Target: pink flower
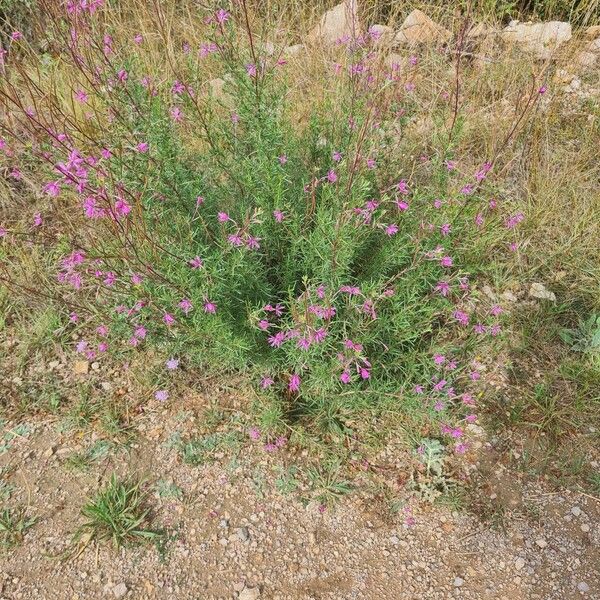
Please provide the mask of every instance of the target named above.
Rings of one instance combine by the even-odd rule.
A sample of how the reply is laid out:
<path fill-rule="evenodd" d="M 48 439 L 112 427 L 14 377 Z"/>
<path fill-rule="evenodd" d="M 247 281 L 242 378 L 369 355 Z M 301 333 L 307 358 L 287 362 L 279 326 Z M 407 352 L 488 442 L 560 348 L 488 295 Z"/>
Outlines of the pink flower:
<path fill-rule="evenodd" d="M 23 38 L 23 34 L 19 31 L 13 31 L 11 34 L 11 39 L 15 41 L 19 40 Z"/>
<path fill-rule="evenodd" d="M 142 326 L 137 326 L 134 330 L 134 334 L 135 338 L 140 339 L 145 339 L 145 338 L 147 334 L 147 330 Z"/>
<path fill-rule="evenodd" d="M 249 434 L 250 439 L 254 440 L 255 441 L 261 438 L 261 434 L 260 430 L 256 427 L 251 427 L 248 432 Z"/>
<path fill-rule="evenodd" d="M 187 315 L 193 308 L 193 306 L 190 300 L 185 298 L 180 301 L 178 305 L 181 310 Z"/>
<path fill-rule="evenodd" d="M 281 165 L 282 165 L 286 164 L 288 160 L 286 155 L 285 154 L 281 154 L 278 159 Z"/>
<path fill-rule="evenodd" d="M 175 322 L 175 318 L 169 313 L 165 313 L 163 316 L 163 321 L 167 326 L 168 327 L 172 326 Z"/>
<path fill-rule="evenodd" d="M 406 180 L 400 180 L 402 181 L 398 182 L 396 186 L 398 190 L 401 194 L 405 195 L 409 194 L 410 191 L 407 184 Z"/>
<path fill-rule="evenodd" d="M 115 212 L 118 216 L 125 216 L 130 213 L 132 209 L 130 205 L 124 200 L 124 199 L 120 198 L 116 200 L 114 208 Z"/>
<path fill-rule="evenodd" d="M 139 285 L 142 283 L 143 279 L 142 275 L 135 273 L 131 275 L 131 281 L 133 285 Z"/>
<path fill-rule="evenodd" d="M 85 91 L 81 89 L 80 89 L 75 92 L 75 97 L 77 101 L 81 103 L 85 103 L 87 102 L 89 97 Z"/>
<path fill-rule="evenodd" d="M 299 389 L 301 381 L 300 376 L 294 373 L 289 379 L 288 388 L 291 392 L 297 392 Z"/>
<path fill-rule="evenodd" d="M 468 325 L 469 321 L 469 315 L 462 311 L 455 311 L 453 316 L 460 324 L 464 326 Z"/>
<path fill-rule="evenodd" d="M 397 199 L 394 202 L 399 210 L 403 212 L 409 209 L 409 205 L 406 201 Z"/>
<path fill-rule="evenodd" d="M 450 290 L 450 285 L 445 281 L 439 281 L 434 288 L 436 292 L 440 293 L 441 295 L 445 297 L 449 294 Z"/>
<path fill-rule="evenodd" d="M 283 212 L 279 210 L 274 210 L 273 213 L 274 218 L 277 223 L 281 223 L 284 219 L 285 216 Z"/>
<path fill-rule="evenodd" d="M 302 337 L 298 339 L 297 343 L 297 347 L 302 350 L 307 350 L 309 349 L 311 345 L 311 341 L 307 338 Z"/>
<path fill-rule="evenodd" d="M 140 45 L 143 41 L 143 36 L 139 33 L 134 36 L 133 41 L 138 45 Z"/>
<path fill-rule="evenodd" d="M 216 314 L 217 310 L 217 306 L 216 304 L 212 302 L 207 300 L 204 304 L 204 311 L 207 313 L 212 314 Z"/>
<path fill-rule="evenodd" d="M 48 195 L 53 197 L 57 197 L 60 193 L 60 182 L 58 181 L 52 181 L 44 185 L 43 190 Z"/>
<path fill-rule="evenodd" d="M 251 249 L 260 249 L 260 239 L 249 235 L 246 241 L 246 246 Z"/>
<path fill-rule="evenodd" d="M 340 381 L 342 381 L 342 383 L 346 384 L 350 383 L 351 379 L 351 375 L 349 371 L 348 370 L 344 370 L 340 376 Z"/>
<path fill-rule="evenodd" d="M 137 151 L 141 153 L 145 153 L 148 152 L 149 146 L 150 145 L 146 142 L 140 142 L 136 147 Z"/>
<path fill-rule="evenodd" d="M 230 218 L 228 214 L 224 212 L 218 212 L 218 221 L 222 223 L 226 222 L 230 220 Z"/>
<path fill-rule="evenodd" d="M 230 234 L 228 237 L 228 241 L 231 245 L 235 247 L 239 247 L 243 245 L 243 241 L 239 234 L 235 233 L 237 234 Z"/>
<path fill-rule="evenodd" d="M 467 393 L 463 393 L 461 397 L 462 401 L 465 405 L 471 406 L 475 404 L 474 400 L 471 394 Z"/>
<path fill-rule="evenodd" d="M 155 399 L 162 402 L 166 401 L 169 397 L 168 391 L 164 390 L 159 390 L 155 392 Z"/>
<path fill-rule="evenodd" d="M 42 225 L 43 224 L 43 220 L 41 215 L 40 213 L 36 213 L 34 214 L 33 225 L 34 227 L 38 227 Z"/>
<path fill-rule="evenodd" d="M 342 159 L 342 154 L 338 151 L 334 151 L 332 155 L 333 160 L 336 162 L 340 162 Z"/>
<path fill-rule="evenodd" d="M 327 175 L 326 177 L 327 179 L 330 183 L 334 183 L 337 181 L 338 177 L 335 171 L 334 170 L 330 170 Z"/>
<path fill-rule="evenodd" d="M 441 258 L 440 261 L 441 266 L 446 267 L 451 267 L 453 264 L 453 259 L 449 256 L 445 256 Z"/>
<path fill-rule="evenodd" d="M 101 325 L 96 328 L 96 333 L 101 336 L 104 337 L 106 337 L 108 335 L 109 331 L 108 327 L 105 325 Z"/>
<path fill-rule="evenodd" d="M 195 256 L 194 258 L 189 261 L 189 265 L 194 269 L 199 269 L 203 267 L 203 261 L 199 256 Z"/>
<path fill-rule="evenodd" d="M 286 338 L 285 337 L 285 333 L 281 331 L 279 332 L 278 332 L 274 335 L 269 337 L 267 341 L 271 347 L 278 348 L 282 345 Z"/>
<path fill-rule="evenodd" d="M 264 389 L 268 389 L 272 384 L 273 386 L 274 381 L 273 379 L 267 376 L 266 376 L 262 378 L 261 383 L 261 388 Z"/>
<path fill-rule="evenodd" d="M 433 358 L 435 364 L 438 365 L 442 365 L 446 361 L 446 357 L 443 355 L 439 354 L 435 354 Z"/>
<path fill-rule="evenodd" d="M 126 70 L 122 69 L 118 71 L 117 76 L 118 80 L 123 83 L 123 82 L 127 81 L 128 77 L 128 74 Z"/>
<path fill-rule="evenodd" d="M 179 360 L 175 358 L 171 358 L 166 361 L 166 368 L 169 370 L 175 370 L 178 368 L 179 364 Z"/>
<path fill-rule="evenodd" d="M 394 224 L 389 224 L 391 225 L 386 226 L 385 231 L 386 235 L 391 236 L 395 235 L 398 231 L 399 230 L 398 226 Z"/>
<path fill-rule="evenodd" d="M 179 107 L 175 106 L 170 109 L 170 115 L 173 121 L 177 122 L 181 122 L 183 115 L 181 110 Z"/>
<path fill-rule="evenodd" d="M 227 22 L 230 17 L 230 13 L 225 10 L 222 8 L 215 13 L 215 16 L 217 23 L 221 25 Z"/>
<path fill-rule="evenodd" d="M 257 73 L 256 65 L 250 63 L 245 65 L 245 68 L 247 73 L 250 77 L 254 77 L 258 74 Z"/>
<path fill-rule="evenodd" d="M 433 388 L 434 391 L 440 391 L 446 386 L 448 382 L 446 380 L 442 379 L 434 385 Z"/>
<path fill-rule="evenodd" d="M 491 315 L 496 316 L 498 316 L 504 312 L 504 311 L 501 306 L 497 305 L 494 305 L 491 309 L 490 311 Z"/>

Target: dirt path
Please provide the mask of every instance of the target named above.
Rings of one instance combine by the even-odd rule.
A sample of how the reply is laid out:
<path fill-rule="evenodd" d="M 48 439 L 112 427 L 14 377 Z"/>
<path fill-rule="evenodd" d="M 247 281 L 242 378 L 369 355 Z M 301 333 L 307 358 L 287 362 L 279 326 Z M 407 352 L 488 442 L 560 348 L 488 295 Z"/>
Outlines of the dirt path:
<path fill-rule="evenodd" d="M 253 599 L 432 599 L 445 598 L 560 599 L 600 597 L 598 503 L 590 497 L 568 493 L 546 493 L 539 488 L 523 490 L 522 506 L 527 508 L 505 519 L 505 529 L 485 525 L 473 516 L 427 505 L 413 507 L 414 526 L 406 524 L 406 513 L 391 514 L 378 500 L 356 494 L 346 496 L 332 509 L 323 510 L 316 502 L 301 503 L 297 492 L 285 494 L 285 480 L 276 481 L 278 471 L 271 458 L 245 445 L 235 459 L 225 454 L 209 465 L 193 467 L 182 463 L 175 451 L 151 430 L 129 452 L 119 451 L 84 472 L 66 468 L 79 442 L 57 432 L 57 423 L 39 423 L 12 439 L 0 456 L 5 482 L 13 490 L 5 505 L 28 504 L 30 514 L 40 517 L 20 545 L 1 557 L 0 599 L 174 598 L 196 600 L 228 598 Z M 51 558 L 68 548 L 70 535 L 81 521 L 80 507 L 112 471 L 143 473 L 153 487 L 159 481 L 162 491 L 151 496 L 156 521 L 171 533 L 162 553 L 153 546 L 132 547 L 116 552 L 107 547 L 89 547 L 68 562 Z"/>

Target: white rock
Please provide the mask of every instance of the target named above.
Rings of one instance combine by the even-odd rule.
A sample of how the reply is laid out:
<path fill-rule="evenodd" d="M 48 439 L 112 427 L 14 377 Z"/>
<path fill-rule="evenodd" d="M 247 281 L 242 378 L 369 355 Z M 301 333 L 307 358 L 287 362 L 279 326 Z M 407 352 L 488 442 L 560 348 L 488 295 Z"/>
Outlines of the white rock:
<path fill-rule="evenodd" d="M 128 589 L 125 583 L 121 583 L 116 585 L 112 588 L 112 592 L 115 598 L 122 598 L 127 594 L 128 590 Z"/>
<path fill-rule="evenodd" d="M 258 587 L 250 588 L 246 588 L 240 592 L 239 597 L 238 595 L 239 600 L 256 600 L 260 595 L 260 591 Z"/>
<path fill-rule="evenodd" d="M 572 507 L 570 512 L 575 516 L 578 517 L 581 515 L 582 511 L 580 507 L 576 505 Z"/>
<path fill-rule="evenodd" d="M 501 33 L 502 39 L 508 43 L 517 45 L 541 59 L 546 60 L 550 58 L 555 50 L 563 43 L 571 39 L 572 35 L 572 31 L 570 23 L 558 21 L 553 21 L 541 23 L 521 23 L 517 21 L 512 21 Z"/>
<path fill-rule="evenodd" d="M 584 582 L 579 582 L 577 586 L 578 591 L 585 594 L 585 593 L 589 592 L 590 589 L 588 584 Z"/>
<path fill-rule="evenodd" d="M 539 539 L 535 541 L 537 542 L 535 542 L 538 547 L 542 549 L 548 546 L 547 541 L 542 538 Z"/>
<path fill-rule="evenodd" d="M 460 577 L 456 577 L 453 583 L 454 587 L 459 587 L 463 586 L 465 580 Z"/>
<path fill-rule="evenodd" d="M 522 570 L 525 565 L 525 561 L 522 557 L 518 557 L 515 561 L 514 565 L 516 570 L 518 571 Z"/>
<path fill-rule="evenodd" d="M 556 297 L 554 293 L 546 289 L 544 285 L 540 283 L 532 283 L 529 292 L 529 296 L 540 299 L 543 299 L 552 301 L 556 301 Z"/>
<path fill-rule="evenodd" d="M 425 13 L 415 8 L 407 17 L 400 28 L 394 40 L 395 44 L 404 45 L 442 43 L 448 41 L 452 34 L 447 30 L 428 17 Z"/>
<path fill-rule="evenodd" d="M 347 37 L 350 38 L 357 36 L 360 32 L 360 28 L 357 9 L 357 0 L 345 0 L 325 13 L 321 18 L 318 25 L 309 32 L 308 37 L 311 40 L 320 40 L 326 44 L 330 45 L 334 44 L 339 40 Z"/>

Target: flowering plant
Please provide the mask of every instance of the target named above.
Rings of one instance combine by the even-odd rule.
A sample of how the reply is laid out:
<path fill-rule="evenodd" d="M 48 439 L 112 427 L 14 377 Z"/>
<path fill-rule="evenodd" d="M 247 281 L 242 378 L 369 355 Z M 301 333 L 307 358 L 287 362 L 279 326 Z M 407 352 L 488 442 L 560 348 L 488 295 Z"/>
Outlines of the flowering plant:
<path fill-rule="evenodd" d="M 340 40 L 323 99 L 310 102 L 307 120 L 297 119 L 290 101 L 301 66 L 282 52 L 262 50 L 252 36 L 243 2 L 238 16 L 223 10 L 205 15 L 205 38 L 196 49 L 183 39 L 180 48 L 167 47 L 169 74 L 154 72 L 144 59 L 148 41 L 142 33 L 118 43 L 103 20 L 104 2 L 71 1 L 65 6 L 47 5 L 55 36 L 64 43 L 45 71 L 36 75 L 7 61 L 1 95 L 7 116 L 1 152 L 13 182 L 44 173 L 38 190 L 50 207 L 36 211 L 26 231 L 8 222 L 2 224 L 2 251 L 6 258 L 23 237 L 46 244 L 47 217 L 66 212 L 75 227 L 57 246 L 56 278 L 67 318 L 85 331 L 73 350 L 94 361 L 109 353 L 122 358 L 151 344 L 165 354 L 167 371 L 200 365 L 247 373 L 285 421 L 307 418 L 331 425 L 347 414 L 376 407 L 415 408 L 439 422 L 439 433 L 464 452 L 463 424 L 476 420 L 472 387 L 480 375 L 469 354 L 474 339 L 501 334 L 501 307 L 483 308 L 473 302 L 469 270 L 476 247 L 492 229 L 506 230 L 508 248 L 517 248 L 516 228 L 524 216 L 505 213 L 490 179 L 497 156 L 483 157 L 472 171 L 455 155 L 461 127 L 454 90 L 439 93 L 433 112 L 451 123 L 440 131 L 436 146 L 419 149 L 418 157 L 401 131 L 419 115 L 417 57 L 408 57 L 406 65 L 388 64 L 375 48 L 373 35 Z M 70 78 L 62 89 L 49 83 L 58 64 L 69 67 Z M 154 393 L 159 402 L 174 397 L 162 388 Z M 528 98 L 525 112 L 536 102 L 535 93 Z M 206 72 L 222 75 L 209 81 Z"/>

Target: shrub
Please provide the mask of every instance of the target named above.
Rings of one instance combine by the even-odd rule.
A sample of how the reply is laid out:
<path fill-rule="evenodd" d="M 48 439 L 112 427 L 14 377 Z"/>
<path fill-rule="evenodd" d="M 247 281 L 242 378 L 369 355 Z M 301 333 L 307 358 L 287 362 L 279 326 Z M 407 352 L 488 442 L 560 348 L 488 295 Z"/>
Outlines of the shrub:
<path fill-rule="evenodd" d="M 235 16 L 223 10 L 205 15 L 204 38 L 198 49 L 170 36 L 159 12 L 157 19 L 168 76 L 152 64 L 149 47 L 157 42 L 140 35 L 117 42 L 102 2 L 72 3 L 68 11 L 47 6 L 57 52 L 34 71 L 10 63 L 1 93 L 7 115 L 4 154 L 15 187 L 44 175 L 39 189 L 51 202 L 50 218 L 37 212 L 27 231 L 4 226 L 2 250 L 7 261 L 23 236 L 45 245 L 56 260 L 58 294 L 73 327 L 85 332 L 74 349 L 94 361 L 108 353 L 123 359 L 151 344 L 164 354 L 167 372 L 182 364 L 247 373 L 279 419 L 338 428 L 347 416 L 382 407 L 414 411 L 441 424 L 441 433 L 463 450 L 461 421 L 474 419 L 470 387 L 479 376 L 471 361 L 471 349 L 480 337 L 500 335 L 500 308 L 474 303 L 468 269 L 482 269 L 482 247 L 491 242 L 498 258 L 519 246 L 516 228 L 523 216 L 509 213 L 493 174 L 495 163 L 545 89 L 532 88 L 521 101 L 520 112 L 507 136 L 478 161 L 455 155 L 465 121 L 459 110 L 460 60 L 452 86 L 435 89 L 428 107 L 431 143 L 417 148 L 403 132 L 420 118 L 418 57 L 408 57 L 398 65 L 374 50 L 374 35 L 341 41 L 324 75 L 322 97 L 297 100 L 303 64 L 253 38 L 243 4 Z M 70 233 L 52 238 L 52 220 L 71 223 Z M 169 389 L 159 389 L 155 398 L 166 401 Z"/>

